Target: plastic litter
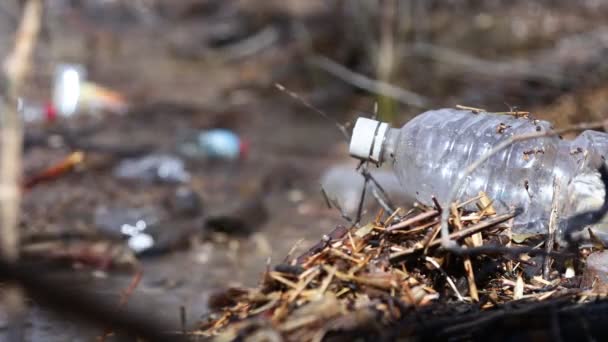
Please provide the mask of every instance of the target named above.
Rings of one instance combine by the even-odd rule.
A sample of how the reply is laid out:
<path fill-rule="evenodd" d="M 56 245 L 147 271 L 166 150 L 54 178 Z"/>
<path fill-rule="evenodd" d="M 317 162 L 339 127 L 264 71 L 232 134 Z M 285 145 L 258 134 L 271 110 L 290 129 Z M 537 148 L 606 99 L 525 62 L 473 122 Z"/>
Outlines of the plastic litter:
<path fill-rule="evenodd" d="M 354 157 L 378 163 L 387 162 L 391 163 L 404 191 L 421 202 L 430 205 L 432 196 L 442 199 L 446 198 L 452 186 L 470 164 L 477 160 L 499 143 L 512 136 L 533 132 L 541 132 L 551 129 L 550 123 L 525 117 L 450 109 L 428 111 L 415 117 L 400 129 L 390 128 L 388 124 L 360 117 L 354 128 L 350 146 L 350 154 Z M 560 193 L 556 194 L 560 204 L 560 217 L 566 217 L 583 209 L 599 207 L 603 201 L 604 187 L 596 170 L 603 163 L 608 152 L 608 134 L 595 131 L 585 131 L 572 141 L 566 141 L 557 136 L 551 136 L 518 142 L 492 157 L 467 178 L 457 197 L 460 200 L 473 197 L 483 190 L 494 201 L 493 206 L 500 211 L 506 211 L 511 207 L 520 207 L 525 211 L 514 220 L 514 233 L 546 233 L 553 199 L 554 178 L 559 182 Z"/>
<path fill-rule="evenodd" d="M 27 123 L 40 122 L 48 122 L 53 121 L 57 118 L 57 113 L 54 106 L 50 103 L 43 105 L 30 102 L 22 98 L 19 98 L 18 103 L 18 110 L 21 114 L 23 121 Z"/>
<path fill-rule="evenodd" d="M 179 145 L 179 149 L 180 153 L 189 158 L 204 159 L 212 159 L 235 160 L 246 158 L 248 151 L 248 143 L 240 138 L 235 132 L 225 129 L 214 129 L 198 132 L 189 137 Z"/>
<path fill-rule="evenodd" d="M 53 89 L 52 106 L 59 116 L 67 118 L 79 113 L 97 114 L 101 112 L 108 112 L 121 114 L 127 111 L 127 103 L 123 96 L 117 92 L 87 80 L 86 70 L 83 66 L 72 64 L 61 64 L 56 67 L 53 85 Z"/>
<path fill-rule="evenodd" d="M 332 204 L 339 206 L 343 213 L 353 217 L 358 209 L 362 191 L 365 181 L 363 175 L 354 169 L 357 166 L 346 164 L 331 167 L 321 176 L 321 185 L 323 190 Z M 399 182 L 394 172 L 387 170 L 373 170 L 369 172 L 385 191 L 395 205 L 400 206 L 404 206 L 413 203 L 414 199 L 405 192 Z M 371 182 L 367 183 L 366 195 L 364 205 L 364 209 L 372 209 L 375 202 L 372 196 L 377 189 Z"/>
<path fill-rule="evenodd" d="M 128 247 L 136 253 L 140 253 L 153 247 L 156 241 L 155 237 L 158 224 L 160 220 L 158 216 L 158 209 L 152 207 L 134 208 L 110 208 L 102 206 L 97 208 L 94 215 L 94 219 L 95 225 L 100 232 L 115 239 L 123 239 L 127 241 Z"/>
<path fill-rule="evenodd" d="M 173 183 L 182 183 L 190 181 L 190 174 L 185 168 L 184 162 L 179 158 L 169 155 L 156 154 L 134 159 L 126 159 L 120 162 L 115 168 L 113 172 L 114 176 L 120 179 L 133 181 Z"/>
<path fill-rule="evenodd" d="M 204 221 L 200 218 L 187 217 L 184 221 L 177 218 L 174 213 L 170 213 L 159 206 L 145 206 L 136 208 L 99 206 L 94 213 L 95 226 L 100 234 L 114 240 L 123 240 L 132 252 L 141 257 L 165 253 L 185 244 L 191 236 L 198 233 Z"/>

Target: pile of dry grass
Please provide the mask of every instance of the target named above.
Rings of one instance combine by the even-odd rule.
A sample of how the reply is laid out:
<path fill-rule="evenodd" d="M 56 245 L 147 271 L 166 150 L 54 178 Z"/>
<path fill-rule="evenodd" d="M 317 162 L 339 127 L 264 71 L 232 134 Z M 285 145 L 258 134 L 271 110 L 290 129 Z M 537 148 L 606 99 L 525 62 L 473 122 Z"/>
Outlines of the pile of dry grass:
<path fill-rule="evenodd" d="M 506 304 L 525 303 L 535 306 L 553 301 L 557 298 L 584 301 L 590 294 L 579 286 L 580 278 L 563 275 L 574 270 L 582 259 L 580 255 L 572 255 L 562 258 L 551 259 L 543 248 L 546 238 L 512 235 L 511 224 L 516 212 L 497 214 L 487 196 L 481 195 L 451 208 L 450 225 L 452 239 L 475 253 L 454 254 L 442 250 L 439 237 L 441 208 L 418 206 L 397 219 L 395 215 L 382 220 L 383 213 L 379 214 L 374 221 L 361 227 L 338 227 L 307 251 L 295 259 L 288 256 L 284 262 L 265 272 L 258 289 L 230 288 L 211 297 L 210 304 L 213 311 L 196 334 L 213 336 L 220 341 L 230 341 L 245 337 L 249 340 L 264 340 L 317 341 L 334 336 L 347 340 L 353 337 L 382 337 L 409 336 L 421 333 L 421 313 L 446 319 L 456 318 L 455 309 L 463 320 L 462 312 L 503 312 Z"/>

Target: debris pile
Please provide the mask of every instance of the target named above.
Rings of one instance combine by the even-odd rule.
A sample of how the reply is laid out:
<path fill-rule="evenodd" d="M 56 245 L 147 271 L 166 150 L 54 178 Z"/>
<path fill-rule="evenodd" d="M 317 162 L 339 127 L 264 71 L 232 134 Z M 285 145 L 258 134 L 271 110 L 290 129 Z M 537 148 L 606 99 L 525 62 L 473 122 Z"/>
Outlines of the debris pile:
<path fill-rule="evenodd" d="M 512 234 L 511 229 L 517 210 L 506 213 L 496 213 L 488 196 L 482 193 L 476 197 L 450 208 L 450 238 L 461 246 L 461 253 L 449 252 L 440 247 L 440 214 L 443 208 L 418 205 L 405 214 L 401 209 L 389 216 L 380 211 L 374 221 L 362 226 L 349 228 L 339 226 L 299 257 L 288 256 L 282 263 L 266 270 L 258 288 L 231 288 L 211 296 L 209 303 L 212 311 L 195 334 L 215 337 L 220 341 L 230 341 L 240 337 L 265 340 L 318 341 L 332 336 L 347 340 L 351 337 L 400 337 L 417 335 L 425 324 L 419 314 L 438 310 L 445 318 L 462 321 L 469 312 L 500 312 L 507 304 L 538 305 L 556 300 L 584 301 L 595 296 L 580 286 L 583 258 L 599 246 L 580 249 L 579 253 L 546 251 L 547 238 L 543 236 L 519 236 Z M 476 210 L 469 210 L 473 204 Z"/>

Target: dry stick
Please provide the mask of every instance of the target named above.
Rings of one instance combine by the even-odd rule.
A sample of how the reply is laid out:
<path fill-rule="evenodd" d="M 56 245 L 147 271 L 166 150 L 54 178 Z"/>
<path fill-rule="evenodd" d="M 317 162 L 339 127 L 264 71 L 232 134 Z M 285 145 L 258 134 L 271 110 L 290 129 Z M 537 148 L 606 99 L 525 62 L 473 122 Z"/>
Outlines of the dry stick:
<path fill-rule="evenodd" d="M 396 4 L 396 0 L 384 0 L 380 2 L 380 12 L 379 29 L 380 33 L 379 46 L 377 50 L 376 71 L 377 79 L 383 82 L 391 83 L 395 67 L 395 41 L 394 36 Z M 389 107 L 385 106 L 384 110 L 389 112 L 387 118 L 393 119 L 394 115 L 394 109 Z"/>
<path fill-rule="evenodd" d="M 23 183 L 23 188 L 28 190 L 41 183 L 59 178 L 61 176 L 74 169 L 75 167 L 83 162 L 85 156 L 82 151 L 71 152 L 71 154 L 58 163 L 37 174 L 27 179 Z"/>
<path fill-rule="evenodd" d="M 380 28 L 380 42 L 378 50 L 377 63 L 377 69 L 378 78 L 383 81 L 390 82 L 390 78 L 395 65 L 395 50 L 394 46 L 395 41 L 394 37 L 395 15 L 397 5 L 395 0 L 383 0 L 380 10 L 381 11 Z"/>
<path fill-rule="evenodd" d="M 574 125 L 561 129 L 526 133 L 519 135 L 514 135 L 500 143 L 485 154 L 479 159 L 467 167 L 464 172 L 454 184 L 445 200 L 443 207 L 449 207 L 454 200 L 458 192 L 467 178 L 480 166 L 492 156 L 517 142 L 538 138 L 553 136 L 572 131 L 591 129 L 601 129 L 608 121 L 608 119 L 600 122 L 584 123 Z M 441 216 L 441 243 L 444 248 L 454 252 L 461 252 L 458 246 L 450 240 L 449 233 L 449 211 L 445 210 Z"/>
<path fill-rule="evenodd" d="M 275 87 L 280 91 L 285 93 L 293 99 L 297 101 L 307 108 L 313 111 L 325 119 L 332 122 L 342 134 L 347 142 L 351 141 L 350 140 L 350 135 L 347 130 L 345 125 L 341 124 L 336 120 L 327 115 L 327 114 L 310 103 L 296 93 L 289 90 L 284 86 L 278 83 L 275 83 Z"/>
<path fill-rule="evenodd" d="M 367 188 L 368 178 L 365 178 L 364 181 L 363 187 L 361 193 L 360 200 L 358 206 L 357 215 L 355 220 L 354 225 L 358 225 L 360 222 L 362 217 L 363 209 L 364 202 Z M 366 172 L 369 162 L 367 161 L 362 161 L 359 166 L 358 168 L 359 170 L 362 166 Z"/>
<path fill-rule="evenodd" d="M 396 211 L 395 206 L 388 195 L 386 191 L 366 168 L 362 168 L 361 171 L 362 174 L 365 179 L 371 181 L 376 190 L 378 190 L 379 194 L 375 191 L 373 193 L 375 198 L 380 204 L 387 212 L 391 216 Z"/>
<path fill-rule="evenodd" d="M 323 70 L 344 81 L 358 88 L 374 93 L 389 97 L 403 104 L 419 108 L 427 108 L 430 101 L 425 97 L 420 95 L 381 81 L 371 79 L 363 75 L 356 73 L 337 63 L 323 56 L 316 56 L 308 59 L 308 63 Z"/>
<path fill-rule="evenodd" d="M 378 120 L 379 112 L 379 108 L 378 101 L 375 101 L 374 104 L 373 109 L 373 113 L 371 119 L 376 120 Z"/>
<path fill-rule="evenodd" d="M 118 305 L 118 310 L 122 309 L 127 305 L 128 300 L 139 284 L 143 275 L 143 270 L 137 269 L 131 281 L 126 289 L 121 293 Z M 102 342 L 105 341 L 107 337 L 111 335 L 113 331 L 110 327 L 105 329 L 103 335 L 98 339 Z"/>
<path fill-rule="evenodd" d="M 393 204 L 384 188 L 377 181 L 369 171 L 368 168 L 369 162 L 367 161 L 365 162 L 361 162 L 357 168 L 359 169 L 364 179 L 363 189 L 358 209 L 358 217 L 357 222 L 360 218 L 361 212 L 364 200 L 365 193 L 367 186 L 370 179 L 374 187 L 372 194 L 376 200 L 385 211 L 391 216 L 396 212 L 395 206 Z M 374 120 L 378 114 L 378 104 L 376 101 L 374 104 L 373 116 Z"/>
<path fill-rule="evenodd" d="M 389 227 L 385 230 L 389 231 L 392 231 L 410 226 L 421 221 L 432 218 L 438 215 L 440 211 L 436 210 L 429 210 L 431 211 L 424 212 L 413 217 L 405 220 Z"/>
<path fill-rule="evenodd" d="M 21 118 L 17 109 L 18 97 L 22 90 L 24 80 L 30 68 L 30 61 L 37 39 L 41 24 L 42 6 L 41 0 L 30 0 L 25 3 L 21 20 L 17 31 L 14 49 L 4 62 L 4 75 L 7 86 L 4 95 L 5 100 L 0 119 L 1 157 L 0 172 L 0 217 L 1 247 L 0 256 L 11 263 L 15 263 L 19 256 L 19 238 L 18 225 L 20 206 L 21 187 L 20 182 L 23 133 Z M 8 287 L 4 293 L 9 319 L 14 321 L 10 325 L 16 329 L 12 332 L 21 335 L 20 321 L 24 312 L 22 297 L 19 289 L 15 287 Z M 16 340 L 23 336 L 14 336 Z"/>
<path fill-rule="evenodd" d="M 275 44 L 279 38 L 280 34 L 277 28 L 273 26 L 267 26 L 249 37 L 221 49 L 218 57 L 222 57 L 229 61 L 237 61 L 257 54 L 265 50 Z"/>
<path fill-rule="evenodd" d="M 470 256 L 464 256 L 464 260 L 463 264 L 467 277 L 467 281 L 469 286 L 469 290 L 471 298 L 474 302 L 478 302 L 479 300 L 478 290 L 476 285 L 474 273 L 472 264 Z M 462 224 L 460 220 L 460 214 L 455 203 L 450 208 L 454 217 L 454 223 L 458 231 L 462 230 Z"/>
<path fill-rule="evenodd" d="M 385 212 L 390 216 L 392 216 L 396 211 L 382 196 L 380 190 L 379 192 L 378 188 L 374 187 L 372 190 L 372 194 L 374 198 L 380 205 Z"/>
<path fill-rule="evenodd" d="M 445 276 L 446 280 L 460 301 L 464 301 L 463 297 L 458 290 L 450 276 L 443 270 L 437 262 L 437 261 L 432 258 L 427 256 L 426 258 L 425 256 L 425 260 L 432 264 L 433 266 Z"/>
<path fill-rule="evenodd" d="M 556 72 L 555 68 L 539 68 L 539 65 L 533 65 L 528 62 L 520 61 L 500 62 L 481 59 L 455 50 L 426 43 L 416 43 L 413 48 L 404 50 L 405 55 L 413 54 L 430 58 L 442 63 L 455 65 L 472 73 L 483 74 L 494 77 L 523 78 L 536 78 L 552 84 L 558 84 L 564 81 L 564 76 Z"/>
<path fill-rule="evenodd" d="M 555 177 L 553 185 L 553 195 L 551 212 L 550 216 L 548 233 L 545 244 L 545 251 L 549 254 L 553 251 L 555 236 L 557 229 L 557 223 L 559 216 L 558 212 L 560 203 L 559 202 L 560 185 L 560 181 L 559 177 Z M 551 257 L 545 256 L 543 263 L 543 277 L 545 280 L 549 280 L 550 274 Z"/>
<path fill-rule="evenodd" d="M 470 236 L 487 228 L 509 220 L 518 214 L 517 210 L 491 218 L 470 226 L 460 231 L 452 233 L 449 237 L 451 239 L 458 240 Z M 405 250 L 391 254 L 389 258 L 391 262 L 396 262 L 416 252 L 424 250 L 424 246 L 415 246 Z M 484 247 L 476 247 L 478 248 L 462 249 L 455 251 L 464 255 L 467 254 L 474 254 L 470 252 Z M 442 242 L 439 238 L 429 243 L 428 247 L 434 247 L 442 245 Z"/>
<path fill-rule="evenodd" d="M 403 231 L 399 230 L 394 230 L 390 232 L 394 234 L 408 235 L 418 233 L 426 230 L 430 227 L 433 227 L 433 229 L 438 229 L 439 225 L 437 220 L 433 220 L 433 221 L 427 223 L 408 230 Z"/>
<path fill-rule="evenodd" d="M 180 326 L 182 334 L 184 335 L 188 332 L 186 331 L 187 321 L 186 310 L 185 306 L 181 305 L 179 309 L 180 309 Z"/>
<path fill-rule="evenodd" d="M 537 256 L 550 256 L 556 258 L 570 258 L 575 255 L 572 253 L 563 253 L 555 252 L 547 253 L 546 251 L 539 249 L 535 246 L 531 247 L 513 247 L 491 246 L 479 246 L 481 247 L 465 248 L 460 248 L 457 250 L 449 250 L 454 254 L 462 256 L 471 255 L 478 255 L 482 254 L 487 255 L 508 255 L 516 257 L 522 254 L 527 254 L 532 257 Z"/>
<path fill-rule="evenodd" d="M 428 237 L 422 244 L 424 248 L 423 249 L 423 254 L 427 255 L 430 243 L 436 239 L 438 234 L 439 234 L 439 227 L 441 226 L 435 225 L 428 236 Z"/>
<path fill-rule="evenodd" d="M 391 216 L 395 215 L 396 210 L 390 198 L 384 189 L 371 174 L 368 170 L 369 161 L 362 161 L 357 168 L 361 173 L 364 178 L 364 182 L 357 213 L 357 218 L 355 224 L 359 224 L 362 214 L 363 206 L 365 198 L 367 185 L 370 180 L 375 188 L 372 190 L 372 194 L 376 200 L 385 211 Z M 376 106 L 375 110 L 378 108 Z"/>
<path fill-rule="evenodd" d="M 120 309 L 124 308 L 128 301 L 130 297 L 135 290 L 139 284 L 142 278 L 143 274 L 143 270 L 141 269 L 137 269 L 131 281 L 128 286 L 121 294 L 120 299 L 118 305 L 119 309 Z"/>

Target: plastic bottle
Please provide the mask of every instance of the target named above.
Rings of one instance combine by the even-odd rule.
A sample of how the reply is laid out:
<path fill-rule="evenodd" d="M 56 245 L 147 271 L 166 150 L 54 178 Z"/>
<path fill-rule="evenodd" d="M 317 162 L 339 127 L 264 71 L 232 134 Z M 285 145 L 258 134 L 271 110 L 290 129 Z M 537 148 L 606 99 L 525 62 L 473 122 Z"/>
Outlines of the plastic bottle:
<path fill-rule="evenodd" d="M 431 204 L 432 195 L 441 200 L 446 198 L 452 185 L 460 178 L 467 166 L 480 158 L 497 144 L 514 135 L 551 129 L 550 123 L 523 117 L 449 109 L 428 111 L 415 117 L 400 129 L 390 128 L 388 124 L 360 117 L 354 128 L 350 146 L 350 154 L 354 157 L 379 163 L 391 162 L 404 190 L 424 204 Z M 495 209 L 507 211 L 511 207 L 520 207 L 525 211 L 515 218 L 514 227 L 515 233 L 546 233 L 553 199 L 554 179 L 558 181 L 560 191 L 558 195 L 561 217 L 566 217 L 581 209 L 595 206 L 602 203 L 604 190 L 596 171 L 608 153 L 608 134 L 596 131 L 585 131 L 572 141 L 566 141 L 557 136 L 550 136 L 518 142 L 491 157 L 467 178 L 457 194 L 457 199 L 462 200 L 476 196 L 482 190 L 493 199 Z"/>

